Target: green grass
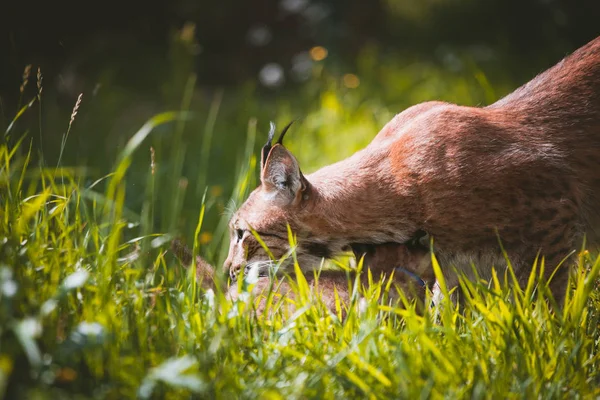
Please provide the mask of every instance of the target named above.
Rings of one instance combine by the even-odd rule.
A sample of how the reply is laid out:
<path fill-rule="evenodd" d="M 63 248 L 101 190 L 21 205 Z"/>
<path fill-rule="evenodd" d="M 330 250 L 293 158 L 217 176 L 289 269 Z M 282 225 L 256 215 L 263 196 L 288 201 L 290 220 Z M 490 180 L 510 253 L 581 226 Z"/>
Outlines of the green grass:
<path fill-rule="evenodd" d="M 306 172 L 348 155 L 365 144 L 394 113 L 411 104 L 436 97 L 468 104 L 491 101 L 497 96 L 481 72 L 456 76 L 418 65 L 394 74 L 384 65 L 377 71 L 404 96 L 400 102 L 361 70 L 361 86 L 355 92 L 342 87 L 336 77 L 322 70 L 297 96 L 281 101 L 249 101 L 243 89 L 234 96 L 216 93 L 206 104 L 193 99 L 194 78 L 181 84 L 180 100 L 171 109 L 182 111 L 158 114 L 116 144 L 97 137 L 94 125 L 113 116 L 114 91 L 94 103 L 84 95 L 78 115 L 72 123 L 61 121 L 60 146 L 54 150 L 64 161 L 33 151 L 32 138 L 42 135 L 41 123 L 20 123 L 37 104 L 34 98 L 10 125 L 0 149 L 0 397 L 7 398 L 246 398 L 594 398 L 600 396 L 599 309 L 598 279 L 600 260 L 583 253 L 563 312 L 556 313 L 547 304 L 548 287 L 540 280 L 542 264 L 536 267 L 526 288 L 511 290 L 512 275 L 503 273 L 490 282 L 461 282 L 465 294 L 461 311 L 444 301 L 420 316 L 412 309 L 377 302 L 381 284 L 354 293 L 345 321 L 333 314 L 300 282 L 292 284 L 299 294 L 296 313 L 289 314 L 280 309 L 267 318 L 256 316 L 250 299 L 228 302 L 222 293 L 204 292 L 193 273 L 182 268 L 168 250 L 171 238 L 182 235 L 194 250 L 219 266 L 227 252 L 227 206 L 240 203 L 256 184 L 256 157 L 272 114 L 281 125 L 297 115 L 290 110 L 305 109 L 306 116 L 287 140 Z M 84 152 L 86 160 L 75 159 L 78 136 L 91 141 L 93 149 L 109 143 L 112 157 L 94 163 L 94 151 Z M 383 100 L 373 101 L 369 89 L 377 90 Z M 55 127 L 47 121 L 44 139 Z M 378 68 L 366 59 L 362 69 Z M 131 98 L 123 94 L 119 105 Z"/>
<path fill-rule="evenodd" d="M 419 317 L 412 308 L 404 309 L 376 302 L 379 284 L 354 295 L 347 318 L 342 322 L 299 282 L 298 311 L 291 315 L 281 310 L 270 317 L 257 317 L 247 299 L 230 304 L 221 293 L 205 294 L 193 277 L 165 255 L 165 235 L 128 239 L 131 226 L 123 210 L 124 192 L 123 175 L 132 146 L 125 149 L 104 194 L 90 197 L 65 169 L 58 180 L 50 171 L 30 169 L 7 145 L 0 149 L 2 195 L 0 214 L 0 391 L 8 398 L 179 398 L 190 393 L 205 398 L 437 398 L 528 398 L 593 397 L 600 394 L 598 383 L 600 361 L 597 344 L 600 339 L 597 284 L 600 262 L 584 254 L 563 313 L 554 313 L 545 300 L 547 288 L 533 272 L 529 286 L 514 293 L 510 302 L 509 275 L 489 282 L 462 282 L 466 294 L 462 312 L 443 302 Z M 172 115 L 155 117 L 154 124 L 168 120 Z M 143 254 L 141 242 L 148 242 L 148 253 Z M 360 302 L 359 293 L 368 300 Z M 138 138 L 148 131 L 141 129 Z"/>

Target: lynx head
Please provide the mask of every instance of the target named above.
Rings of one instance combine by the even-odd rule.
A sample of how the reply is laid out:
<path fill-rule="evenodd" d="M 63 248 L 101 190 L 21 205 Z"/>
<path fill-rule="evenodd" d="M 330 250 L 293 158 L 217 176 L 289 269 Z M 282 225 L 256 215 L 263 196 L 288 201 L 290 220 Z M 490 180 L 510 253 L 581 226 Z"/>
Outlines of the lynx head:
<path fill-rule="evenodd" d="M 224 267 L 234 279 L 242 270 L 247 272 L 254 270 L 260 275 L 266 275 L 269 268 L 290 250 L 288 235 L 288 224 L 297 237 L 296 254 L 300 265 L 317 265 L 323 257 L 330 257 L 327 247 L 307 238 L 310 228 L 303 222 L 309 219 L 312 206 L 313 189 L 302 173 L 295 157 L 282 145 L 283 138 L 292 123 L 288 124 L 282 131 L 276 143 L 272 145 L 275 127 L 272 122 L 268 139 L 261 152 L 261 182 L 230 220 L 230 248 Z M 270 252 L 265 250 L 255 235 L 259 236 Z"/>

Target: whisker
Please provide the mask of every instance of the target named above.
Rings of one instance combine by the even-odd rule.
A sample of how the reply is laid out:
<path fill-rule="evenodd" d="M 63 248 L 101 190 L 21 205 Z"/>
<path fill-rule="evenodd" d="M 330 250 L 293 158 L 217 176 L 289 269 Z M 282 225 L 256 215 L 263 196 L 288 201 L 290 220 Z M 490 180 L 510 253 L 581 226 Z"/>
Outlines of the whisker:
<path fill-rule="evenodd" d="M 226 204 L 222 213 L 223 216 L 227 217 L 229 221 L 237 211 L 239 207 L 238 206 L 234 198 L 230 199 L 227 205 Z"/>

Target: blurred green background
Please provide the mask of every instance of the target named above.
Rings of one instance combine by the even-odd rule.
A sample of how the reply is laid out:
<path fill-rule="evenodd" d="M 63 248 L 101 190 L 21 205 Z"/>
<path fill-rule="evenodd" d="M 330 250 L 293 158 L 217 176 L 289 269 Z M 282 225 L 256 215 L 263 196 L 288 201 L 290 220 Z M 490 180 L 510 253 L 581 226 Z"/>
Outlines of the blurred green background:
<path fill-rule="evenodd" d="M 127 176 L 127 206 L 133 219 L 141 220 L 141 234 L 156 232 L 177 234 L 192 242 L 204 194 L 207 207 L 200 240 L 202 255 L 220 264 L 228 247 L 224 245 L 226 215 L 257 183 L 256 155 L 266 136 L 270 119 L 282 126 L 294 118 L 302 118 L 286 140 L 306 173 L 347 156 L 367 144 L 393 115 L 416 103 L 436 99 L 468 105 L 488 105 L 600 34 L 600 1 L 535 0 L 427 0 L 319 1 L 315 0 L 111 1 L 89 3 L 70 1 L 7 2 L 1 7 L 0 66 L 0 128 L 5 132 L 16 113 L 42 90 L 41 101 L 26 109 L 5 140 L 16 140 L 23 135 L 34 151 L 35 163 L 48 167 L 63 166 L 78 166 L 77 177 L 85 187 L 111 172 L 119 152 L 135 132 L 152 116 L 165 111 L 187 111 L 187 119 L 159 127 L 138 150 Z M 83 97 L 68 135 L 67 128 L 80 93 Z M 102 182 L 95 187 L 101 192 Z"/>

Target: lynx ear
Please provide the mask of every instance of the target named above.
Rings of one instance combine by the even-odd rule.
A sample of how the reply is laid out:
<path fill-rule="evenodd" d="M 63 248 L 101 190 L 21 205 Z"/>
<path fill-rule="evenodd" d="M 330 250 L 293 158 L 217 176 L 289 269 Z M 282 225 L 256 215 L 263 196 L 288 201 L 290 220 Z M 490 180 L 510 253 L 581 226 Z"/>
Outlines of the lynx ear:
<path fill-rule="evenodd" d="M 282 145 L 277 143 L 271 148 L 261 173 L 261 182 L 267 192 L 276 200 L 281 204 L 292 204 L 296 199 L 300 199 L 299 194 L 305 190 L 307 186 L 307 181 L 301 172 L 297 161 L 293 155 Z"/>

